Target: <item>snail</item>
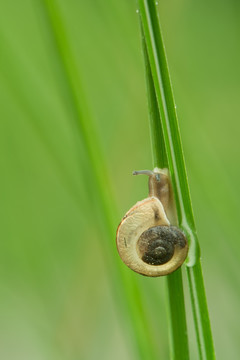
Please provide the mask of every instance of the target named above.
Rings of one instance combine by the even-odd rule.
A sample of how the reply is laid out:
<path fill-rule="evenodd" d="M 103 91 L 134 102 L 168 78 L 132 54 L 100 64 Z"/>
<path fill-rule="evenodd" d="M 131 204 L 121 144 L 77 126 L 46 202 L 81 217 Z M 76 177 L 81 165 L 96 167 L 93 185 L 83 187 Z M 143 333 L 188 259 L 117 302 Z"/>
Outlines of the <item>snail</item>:
<path fill-rule="evenodd" d="M 145 199 L 136 203 L 125 215 L 118 226 L 116 239 L 117 247 L 120 256 L 124 263 L 134 271 L 142 275 L 154 277 L 167 275 L 178 269 L 182 265 L 186 258 L 188 251 L 188 243 L 185 234 L 177 226 L 173 226 L 176 222 L 176 212 L 175 207 L 168 170 L 155 168 L 153 171 L 148 170 L 134 171 L 133 175 L 145 174 L 149 176 L 149 196 Z"/>

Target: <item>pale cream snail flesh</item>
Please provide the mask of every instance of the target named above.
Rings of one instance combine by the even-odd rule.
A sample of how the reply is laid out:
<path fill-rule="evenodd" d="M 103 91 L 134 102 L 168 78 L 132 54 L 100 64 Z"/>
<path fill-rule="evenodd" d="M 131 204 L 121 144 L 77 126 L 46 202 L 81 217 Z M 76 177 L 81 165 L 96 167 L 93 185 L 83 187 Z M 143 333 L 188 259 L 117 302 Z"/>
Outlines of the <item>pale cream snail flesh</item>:
<path fill-rule="evenodd" d="M 186 258 L 188 250 L 188 243 L 185 235 L 182 230 L 171 224 L 176 223 L 175 206 L 172 193 L 170 180 L 167 169 L 159 169 L 157 168 L 152 171 L 147 170 L 139 171 L 135 171 L 133 175 L 144 174 L 149 175 L 149 197 L 143 200 L 138 202 L 126 213 L 118 227 L 116 241 L 119 254 L 124 263 L 134 271 L 140 274 L 153 277 L 167 275 L 171 273 L 180 267 Z"/>

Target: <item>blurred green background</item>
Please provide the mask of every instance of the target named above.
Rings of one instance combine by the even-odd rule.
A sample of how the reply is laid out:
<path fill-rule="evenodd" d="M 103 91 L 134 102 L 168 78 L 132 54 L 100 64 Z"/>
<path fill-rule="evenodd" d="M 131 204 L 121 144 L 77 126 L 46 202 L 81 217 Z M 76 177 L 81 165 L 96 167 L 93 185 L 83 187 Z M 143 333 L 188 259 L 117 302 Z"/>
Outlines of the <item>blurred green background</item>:
<path fill-rule="evenodd" d="M 106 190 L 112 203 L 112 222 L 115 229 L 124 214 L 134 203 L 147 196 L 147 179 L 131 177 L 132 170 L 152 167 L 144 70 L 135 1 L 123 0 L 63 1 L 24 0 L 20 1 L 0 1 L 0 162 L 1 166 L 0 187 L 1 234 L 0 307 L 0 358 L 8 360 L 52 360 L 139 359 L 134 349 L 130 322 L 124 307 L 118 304 L 126 302 L 125 296 L 112 277 L 120 268 L 125 275 L 134 278 L 150 325 L 152 341 L 162 360 L 168 358 L 168 331 L 165 278 L 149 279 L 130 272 L 118 259 L 115 248 L 115 234 L 105 239 L 106 229 L 101 227 L 103 214 L 92 164 L 91 149 L 86 141 L 84 128 L 77 124 L 74 103 L 64 73 L 64 68 L 46 11 L 48 2 L 53 14 L 59 13 L 65 44 L 65 58 L 76 65 L 75 72 L 79 86 L 78 102 L 91 143 L 100 142 L 93 150 L 99 153 L 98 170 L 102 179 L 106 178 Z M 240 4 L 237 0 L 219 1 L 161 0 L 158 5 L 169 63 L 183 143 L 193 205 L 202 252 L 203 268 L 210 314 L 218 359 L 239 359 L 240 290 L 239 269 L 239 188 L 240 180 L 239 157 L 240 108 L 239 104 L 240 82 Z M 186 306 L 189 324 L 191 354 L 196 358 L 195 339 L 186 280 Z"/>

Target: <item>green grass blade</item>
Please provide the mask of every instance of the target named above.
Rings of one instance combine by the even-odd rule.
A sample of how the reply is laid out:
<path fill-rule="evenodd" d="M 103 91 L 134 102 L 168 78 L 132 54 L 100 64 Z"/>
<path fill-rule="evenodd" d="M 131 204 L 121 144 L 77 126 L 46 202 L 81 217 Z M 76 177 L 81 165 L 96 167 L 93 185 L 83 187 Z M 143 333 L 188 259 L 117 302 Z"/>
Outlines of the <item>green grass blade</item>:
<path fill-rule="evenodd" d="M 102 156 L 101 146 L 90 117 L 87 106 L 85 104 L 84 94 L 82 90 L 77 68 L 69 43 L 59 7 L 56 1 L 52 0 L 45 0 L 39 4 L 51 40 L 51 44 L 54 48 L 55 55 L 54 57 L 55 61 L 54 65 L 58 71 L 58 75 L 63 88 L 63 92 L 66 96 L 68 105 L 71 110 L 79 136 L 85 145 L 88 159 L 89 168 L 85 169 L 86 173 L 86 179 L 90 182 L 92 189 L 92 193 L 99 211 L 99 217 L 100 227 L 103 232 L 103 238 L 102 245 L 106 255 L 106 259 L 110 281 L 116 303 L 120 306 L 124 314 L 125 324 L 129 324 L 127 331 L 130 332 L 131 339 L 135 349 L 135 355 L 136 359 L 155 359 L 155 349 L 151 337 L 150 325 L 146 315 L 135 275 L 129 272 L 120 261 L 115 247 L 116 215 L 117 211 L 112 197 L 106 168 L 104 160 Z"/>
<path fill-rule="evenodd" d="M 190 242 L 189 258 L 187 263 L 188 267 L 188 275 L 195 326 L 198 343 L 199 357 L 205 359 L 215 359 L 214 350 L 206 299 L 202 274 L 200 260 L 200 254 L 198 240 L 196 234 L 195 226 L 190 196 L 179 130 L 168 67 L 155 4 L 153 0 L 139 0 L 139 7 L 142 24 L 151 71 L 161 122 L 168 163 L 173 185 L 173 189 L 175 196 L 179 224 L 186 233 Z M 159 141 L 158 149 L 162 146 Z M 155 151 L 158 147 L 154 145 Z"/>
<path fill-rule="evenodd" d="M 168 167 L 168 162 L 165 145 L 162 126 L 159 113 L 157 100 L 153 80 L 149 60 L 141 21 L 140 22 L 142 41 L 142 45 L 145 65 L 145 69 L 147 88 L 148 103 L 149 113 L 149 119 L 150 131 L 152 154 L 153 162 L 153 166 L 156 167 L 163 168 Z"/>
<path fill-rule="evenodd" d="M 151 0 L 139 0 L 141 18 L 144 32 L 149 60 L 160 114 L 169 168 L 172 179 L 180 225 L 187 228 L 190 227 L 190 232 L 195 231 L 195 226 L 190 198 L 185 166 L 182 149 L 179 130 L 169 74 L 168 67 L 161 35 L 155 3 Z M 198 254 L 196 251 L 193 256 Z"/>
<path fill-rule="evenodd" d="M 171 358 L 174 359 L 185 360 L 189 359 L 188 339 L 186 319 L 184 297 L 182 275 L 181 268 L 167 276 L 167 281 L 169 306 L 170 328 L 170 344 Z"/>
<path fill-rule="evenodd" d="M 207 309 L 207 303 L 205 291 L 204 286 L 201 264 L 200 260 L 192 267 L 187 267 L 187 274 L 189 283 L 191 300 L 193 305 L 193 313 L 198 345 L 200 359 L 205 359 L 210 360 L 215 359 L 215 355 L 214 351 L 212 335 L 211 334 L 210 321 Z"/>
<path fill-rule="evenodd" d="M 185 309 L 182 276 L 181 269 L 178 270 L 167 277 L 169 313 L 170 323 L 170 333 L 171 355 L 173 359 L 189 359 L 188 341 Z M 162 124 L 160 118 L 155 90 L 147 51 L 145 39 L 141 22 L 140 22 L 142 38 L 142 44 L 145 63 L 147 87 L 148 91 L 149 116 L 150 124 L 151 143 L 152 145 L 153 161 L 154 167 L 168 167 L 168 162 L 163 133 Z"/>

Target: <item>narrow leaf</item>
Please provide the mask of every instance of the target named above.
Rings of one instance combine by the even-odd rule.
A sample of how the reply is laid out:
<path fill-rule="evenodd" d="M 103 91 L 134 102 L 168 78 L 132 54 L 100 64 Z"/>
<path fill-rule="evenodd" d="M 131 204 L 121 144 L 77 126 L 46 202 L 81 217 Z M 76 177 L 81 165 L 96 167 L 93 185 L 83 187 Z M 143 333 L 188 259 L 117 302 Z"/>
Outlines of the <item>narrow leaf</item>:
<path fill-rule="evenodd" d="M 187 328 L 185 310 L 182 277 L 181 269 L 178 270 L 167 277 L 169 313 L 170 323 L 170 331 L 171 357 L 174 359 L 189 359 Z M 168 167 L 168 161 L 164 139 L 163 131 L 157 101 L 152 75 L 147 51 L 146 44 L 141 21 L 140 21 L 142 40 L 142 44 L 145 63 L 148 97 L 150 126 L 150 130 L 152 147 L 154 167 Z"/>
<path fill-rule="evenodd" d="M 153 0 L 139 0 L 139 6 L 141 19 L 151 71 L 161 122 L 168 163 L 171 176 L 176 203 L 179 225 L 186 233 L 190 244 L 189 257 L 187 263 L 187 268 L 195 326 L 197 336 L 199 353 L 200 358 L 205 359 L 214 359 L 215 357 L 210 324 L 205 293 L 200 260 L 200 253 L 193 214 L 186 171 L 179 130 L 168 67 L 155 3 Z M 161 147 L 159 142 L 159 148 Z"/>

